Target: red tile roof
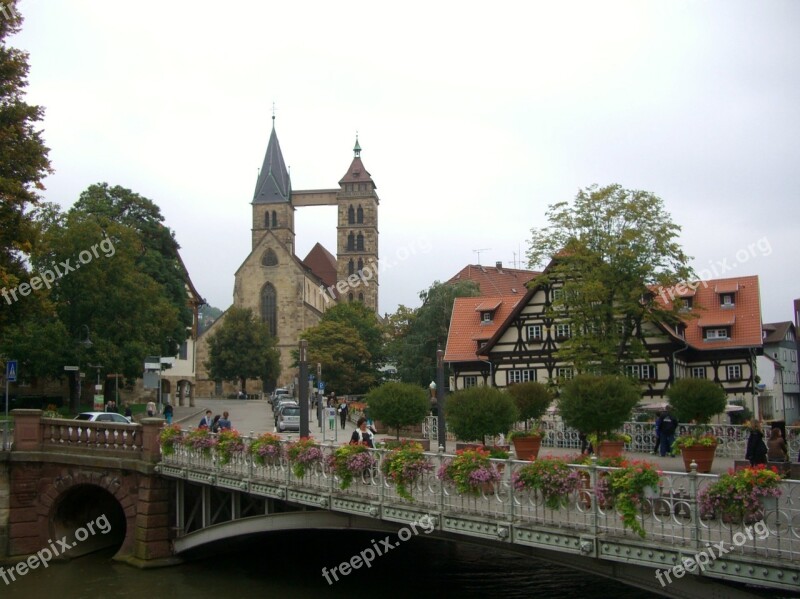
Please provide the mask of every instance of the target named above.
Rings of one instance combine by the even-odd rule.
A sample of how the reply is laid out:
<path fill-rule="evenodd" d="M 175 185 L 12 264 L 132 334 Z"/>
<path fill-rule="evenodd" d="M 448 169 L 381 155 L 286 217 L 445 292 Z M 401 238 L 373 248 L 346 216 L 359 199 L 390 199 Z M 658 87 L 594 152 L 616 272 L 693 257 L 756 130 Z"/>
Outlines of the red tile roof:
<path fill-rule="evenodd" d="M 489 295 L 496 296 L 512 294 L 522 298 L 527 291 L 526 284 L 541 273 L 537 271 L 518 269 L 503 267 L 501 262 L 493 266 L 467 265 L 447 282 L 454 283 L 463 280 L 470 280 L 476 282 L 479 286 L 481 295 Z"/>
<path fill-rule="evenodd" d="M 354 158 L 347 172 L 339 182 L 339 184 L 347 183 L 372 182 L 374 188 L 377 188 L 373 181 L 369 172 L 365 168 L 360 157 L 354 157 Z"/>
<path fill-rule="evenodd" d="M 473 361 L 480 359 L 475 355 L 478 348 L 478 340 L 486 340 L 492 337 L 509 316 L 514 308 L 524 295 L 506 295 L 491 297 L 460 297 L 455 299 L 448 335 L 444 358 L 448 362 Z M 493 320 L 488 323 L 482 323 L 480 312 L 476 312 L 476 307 L 486 302 L 498 304 Z"/>
<path fill-rule="evenodd" d="M 302 262 L 307 267 L 328 287 L 335 286 L 337 279 L 337 264 L 336 259 L 326 248 L 317 242 Z"/>

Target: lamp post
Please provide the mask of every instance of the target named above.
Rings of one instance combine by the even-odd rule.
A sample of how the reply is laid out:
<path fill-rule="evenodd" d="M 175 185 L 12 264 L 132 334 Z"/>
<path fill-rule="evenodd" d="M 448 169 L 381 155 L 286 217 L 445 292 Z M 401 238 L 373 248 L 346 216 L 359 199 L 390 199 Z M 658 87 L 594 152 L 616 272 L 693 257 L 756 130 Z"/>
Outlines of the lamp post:
<path fill-rule="evenodd" d="M 438 445 L 446 450 L 446 427 L 444 409 L 444 365 L 443 361 L 444 351 L 440 349 L 437 352 L 437 381 L 436 385 L 437 401 L 437 415 Z"/>
<path fill-rule="evenodd" d="M 78 344 L 83 346 L 87 350 L 92 347 L 93 343 L 90 338 L 90 330 L 87 324 L 83 324 L 80 328 Z M 72 410 L 77 413 L 80 409 L 81 393 L 81 383 L 80 360 L 82 352 L 79 353 L 78 368 L 75 375 L 77 379 L 76 383 L 77 391 L 77 396 Z M 85 338 L 83 338 L 83 332 L 85 329 Z"/>
<path fill-rule="evenodd" d="M 299 382 L 300 386 L 299 391 L 300 416 L 299 437 L 309 437 L 309 416 L 308 397 L 309 387 L 308 380 L 307 347 L 307 340 L 301 339 L 299 343 Z"/>

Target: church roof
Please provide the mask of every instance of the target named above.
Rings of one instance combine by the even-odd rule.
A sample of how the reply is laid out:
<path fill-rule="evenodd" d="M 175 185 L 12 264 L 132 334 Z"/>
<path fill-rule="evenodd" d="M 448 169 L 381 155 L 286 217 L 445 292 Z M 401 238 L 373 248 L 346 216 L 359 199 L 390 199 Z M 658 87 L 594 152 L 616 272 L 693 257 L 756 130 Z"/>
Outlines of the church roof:
<path fill-rule="evenodd" d="M 354 157 L 347 172 L 339 182 L 340 185 L 346 183 L 370 182 L 373 184 L 373 188 L 377 188 L 369 173 L 365 168 L 360 158 L 361 148 L 357 137 L 354 148 Z"/>
<path fill-rule="evenodd" d="M 253 204 L 264 204 L 288 202 L 291 194 L 291 181 L 282 154 L 274 126 L 274 119 L 273 126 L 263 163 L 258 178 L 253 199 Z"/>
<path fill-rule="evenodd" d="M 328 287 L 334 286 L 337 281 L 337 265 L 336 258 L 323 246 L 317 242 L 302 262 L 307 267 Z"/>

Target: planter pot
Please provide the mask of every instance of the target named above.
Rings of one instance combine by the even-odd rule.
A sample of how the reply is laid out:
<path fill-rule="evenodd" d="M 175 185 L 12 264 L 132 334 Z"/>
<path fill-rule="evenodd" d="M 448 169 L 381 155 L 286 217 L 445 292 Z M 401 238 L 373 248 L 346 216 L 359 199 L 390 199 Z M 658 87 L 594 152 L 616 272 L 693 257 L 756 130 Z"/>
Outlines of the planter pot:
<path fill-rule="evenodd" d="M 624 452 L 624 441 L 611 441 L 605 440 L 600 442 L 597 451 L 597 457 L 615 457 L 622 456 Z"/>
<path fill-rule="evenodd" d="M 535 460 L 538 456 L 541 446 L 542 440 L 541 436 L 532 436 L 530 437 L 514 437 L 512 440 L 515 450 L 516 456 L 518 460 Z"/>
<path fill-rule="evenodd" d="M 690 466 L 692 461 L 696 462 L 698 467 L 697 470 L 698 473 L 709 473 L 713 462 L 717 445 L 710 446 L 701 446 L 701 445 L 683 448 L 681 450 L 681 454 L 683 459 L 686 472 L 691 472 Z"/>

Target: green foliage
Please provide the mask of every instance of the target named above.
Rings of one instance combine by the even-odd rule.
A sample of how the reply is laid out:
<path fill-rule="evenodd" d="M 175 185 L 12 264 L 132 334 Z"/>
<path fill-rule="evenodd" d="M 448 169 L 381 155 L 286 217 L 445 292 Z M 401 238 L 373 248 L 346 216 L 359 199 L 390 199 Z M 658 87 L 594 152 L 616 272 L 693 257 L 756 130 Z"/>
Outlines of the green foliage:
<path fill-rule="evenodd" d="M 413 501 L 412 493 L 410 488 L 415 484 L 424 473 L 433 470 L 433 466 L 425 455 L 420 444 L 408 441 L 401 443 L 385 456 L 381 464 L 381 469 L 385 479 L 395 484 L 397 495 L 407 500 Z"/>
<path fill-rule="evenodd" d="M 312 364 L 321 363 L 323 378 L 326 384 L 326 391 L 333 391 L 340 395 L 365 393 L 376 381 L 376 373 L 371 364 L 371 357 L 365 343 L 360 337 L 356 329 L 344 323 L 332 320 L 326 321 L 322 320 L 317 326 L 309 328 L 301 334 L 301 338 L 308 340 L 308 362 Z"/>
<path fill-rule="evenodd" d="M 707 424 L 714 415 L 721 413 L 725 410 L 726 396 L 724 389 L 718 384 L 706 379 L 687 378 L 678 380 L 667 390 L 670 406 L 674 409 L 676 417 L 682 422 L 693 421 L 698 424 Z"/>
<path fill-rule="evenodd" d="M 460 441 L 478 441 L 482 443 L 486 435 L 506 434 L 520 416 L 511 396 L 495 388 L 482 386 L 458 391 L 447 398 L 445 404 L 445 413 L 448 430 L 452 431 Z"/>
<path fill-rule="evenodd" d="M 519 413 L 519 418 L 525 421 L 526 429 L 528 428 L 528 421 L 532 419 L 537 420 L 543 416 L 553 400 L 553 395 L 550 389 L 545 385 L 541 383 L 533 381 L 514 384 L 508 387 L 507 391 L 514 400 L 516 406 Z"/>
<path fill-rule="evenodd" d="M 561 391 L 558 403 L 561 416 L 568 425 L 584 433 L 593 433 L 601 440 L 607 438 L 624 423 L 639 400 L 640 393 L 637 385 L 625 377 L 617 375 L 584 375 L 577 376 L 565 384 Z"/>
<path fill-rule="evenodd" d="M 390 361 L 396 364 L 399 378 L 403 381 L 425 387 L 436 377 L 436 351 L 445 347 L 451 319 L 453 305 L 456 297 L 475 296 L 481 294 L 477 284 L 471 281 L 460 281 L 453 284 L 436 281 L 429 289 L 420 293 L 422 305 L 414 310 L 401 305 L 395 314 L 389 316 L 389 341 L 387 351 Z"/>
<path fill-rule="evenodd" d="M 678 306 L 663 304 L 653 300 L 650 286 L 670 287 L 691 277 L 692 271 L 688 264 L 689 259 L 676 242 L 681 228 L 672 222 L 660 198 L 649 192 L 625 189 L 616 184 L 603 187 L 595 185 L 579 191 L 573 203 L 560 202 L 550 206 L 547 215 L 550 226 L 533 230 L 528 257 L 531 268 L 551 260 L 546 272 L 536 278 L 535 283 L 548 289 L 554 284 L 563 285 L 563 299 L 557 299 L 549 308 L 547 315 L 571 323 L 571 337 L 559 345 L 559 360 L 574 364 L 578 371 L 605 374 L 619 374 L 620 365 L 648 355 L 643 340 L 647 323 L 659 322 L 674 323 L 678 321 Z"/>
<path fill-rule="evenodd" d="M 365 397 L 371 419 L 380 421 L 389 427 L 396 429 L 398 441 L 400 437 L 400 428 L 421 423 L 429 413 L 429 401 L 426 391 L 415 385 L 396 382 L 388 382 L 371 390 Z"/>
<path fill-rule="evenodd" d="M 268 325 L 253 316 L 252 310 L 232 307 L 225 313 L 223 321 L 209 339 L 209 359 L 205 365 L 211 378 L 219 380 L 240 381 L 244 392 L 245 380 L 258 378 L 265 382 L 273 383 L 279 372 L 279 353 L 275 346 L 277 341 L 270 335 Z"/>

